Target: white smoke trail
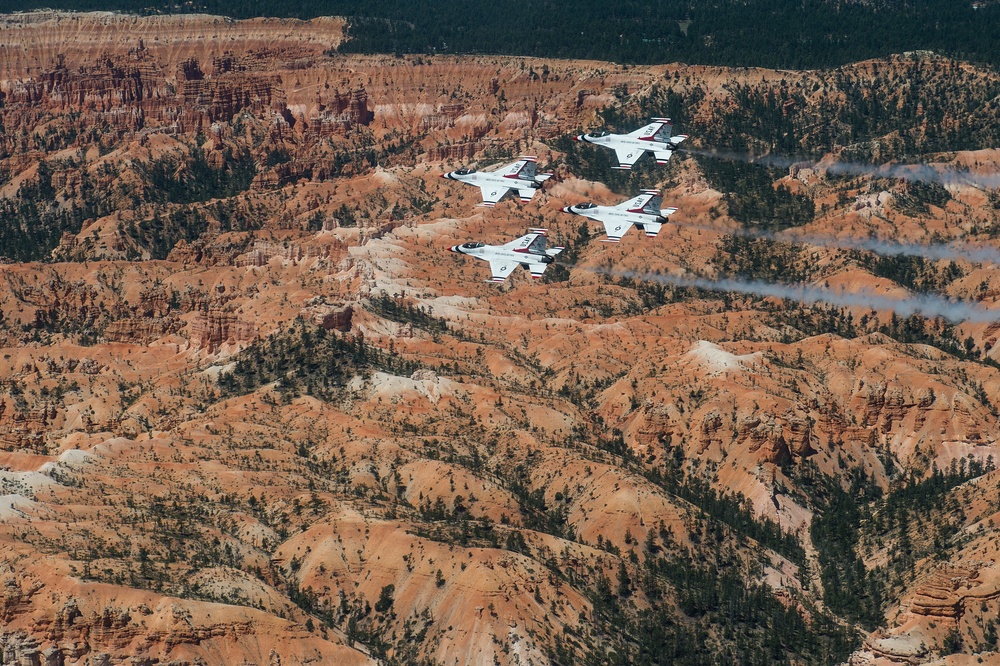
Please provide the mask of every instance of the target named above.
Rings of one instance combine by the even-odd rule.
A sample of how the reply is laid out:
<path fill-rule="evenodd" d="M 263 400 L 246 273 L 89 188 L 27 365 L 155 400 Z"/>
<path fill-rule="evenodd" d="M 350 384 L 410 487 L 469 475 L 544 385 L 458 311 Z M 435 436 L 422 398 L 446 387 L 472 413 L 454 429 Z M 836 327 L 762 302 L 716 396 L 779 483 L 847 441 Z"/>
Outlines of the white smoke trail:
<path fill-rule="evenodd" d="M 801 235 L 760 230 L 742 229 L 723 233 L 793 243 L 805 243 L 819 246 L 870 251 L 883 255 L 896 256 L 902 255 L 917 256 L 933 261 L 962 259 L 973 263 L 989 263 L 1000 266 L 1000 250 L 987 246 L 974 246 L 936 243 L 932 244 L 904 243 L 868 238 L 841 238 L 817 235 Z M 909 165 L 898 164 L 877 166 L 857 163 L 838 162 L 825 167 L 828 173 L 855 175 L 875 175 L 917 182 L 929 182 L 943 184 L 963 183 L 988 188 L 1000 187 L 1000 174 L 978 175 L 952 169 L 942 172 L 928 165 L 921 164 Z M 794 165 L 815 166 L 813 161 L 768 155 L 758 157 L 748 154 L 723 151 L 714 151 L 688 148 L 686 152 L 715 158 L 761 164 L 785 169 Z M 687 225 L 701 230 L 720 231 L 714 228 Z"/>
<path fill-rule="evenodd" d="M 987 246 L 963 246 L 947 244 L 928 244 L 904 243 L 867 238 L 842 238 L 807 235 L 784 235 L 774 234 L 780 239 L 790 242 L 800 242 L 823 246 L 834 246 L 839 248 L 871 251 L 881 255 L 896 256 L 901 255 L 918 256 L 933 261 L 963 259 L 973 263 L 989 263 L 1000 266 L 1000 252 L 995 248 Z"/>
<path fill-rule="evenodd" d="M 1000 174 L 977 174 L 941 164 L 938 168 L 925 164 L 894 164 L 876 165 L 852 162 L 835 162 L 821 168 L 829 174 L 856 176 L 868 175 L 905 180 L 911 182 L 934 183 L 941 185 L 969 185 L 984 189 L 1000 188 Z M 772 155 L 756 156 L 744 153 L 686 148 L 686 152 L 707 157 L 758 164 L 779 168 L 788 168 L 794 165 L 810 168 L 817 166 L 817 161 L 803 158 L 792 158 Z"/>
<path fill-rule="evenodd" d="M 1000 250 L 994 247 L 945 244 L 938 243 L 930 244 L 906 243 L 868 238 L 842 238 L 831 236 L 804 234 L 796 234 L 744 228 L 726 229 L 704 225 L 690 224 L 672 220 L 669 222 L 685 228 L 787 243 L 803 243 L 822 247 L 869 251 L 886 256 L 918 256 L 931 261 L 948 260 L 964 260 L 974 263 L 987 263 L 1000 266 Z"/>
<path fill-rule="evenodd" d="M 893 311 L 904 318 L 917 313 L 927 317 L 942 317 L 956 323 L 966 321 L 975 323 L 1000 322 L 1000 309 L 988 309 L 970 302 L 949 300 L 940 296 L 920 294 L 899 298 L 875 293 L 869 290 L 850 292 L 800 284 L 785 284 L 724 278 L 715 280 L 698 277 L 623 271 L 594 268 L 594 272 L 615 276 L 654 282 L 679 287 L 686 287 L 735 292 L 766 297 L 774 297 L 799 301 L 805 303 L 824 303 L 841 307 L 862 307 L 885 311 Z"/>

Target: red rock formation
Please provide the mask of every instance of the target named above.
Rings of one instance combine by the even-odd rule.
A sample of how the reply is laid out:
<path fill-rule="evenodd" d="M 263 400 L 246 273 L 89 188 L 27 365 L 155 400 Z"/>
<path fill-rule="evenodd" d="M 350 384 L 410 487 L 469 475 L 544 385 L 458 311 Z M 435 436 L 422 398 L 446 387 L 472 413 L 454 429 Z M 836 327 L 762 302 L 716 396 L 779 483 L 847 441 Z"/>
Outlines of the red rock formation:
<path fill-rule="evenodd" d="M 154 317 L 137 318 L 126 318 L 110 323 L 104 332 L 104 338 L 110 342 L 118 342 L 136 344 L 147 344 L 170 334 L 179 332 L 185 325 L 178 317 Z"/>
<path fill-rule="evenodd" d="M 922 616 L 957 619 L 964 613 L 963 605 L 963 596 L 959 590 L 972 588 L 976 583 L 978 572 L 976 568 L 946 565 L 939 568 L 917 588 L 909 603 L 909 612 Z"/>
<path fill-rule="evenodd" d="M 438 146 L 428 149 L 426 156 L 427 161 L 443 161 L 452 159 L 459 160 L 464 160 L 471 159 L 477 153 L 483 150 L 487 147 L 487 143 L 474 141 L 466 143 Z"/>
<path fill-rule="evenodd" d="M 303 310 L 302 315 L 327 330 L 335 330 L 343 332 L 350 331 L 353 313 L 353 307 L 349 305 L 334 306 L 330 305 L 313 305 Z"/>
<path fill-rule="evenodd" d="M 190 325 L 189 335 L 193 346 L 200 349 L 205 349 L 210 353 L 215 353 L 222 344 L 232 344 L 252 341 L 256 336 L 258 328 L 251 322 L 240 320 L 236 314 L 219 307 L 210 307 L 197 313 Z"/>

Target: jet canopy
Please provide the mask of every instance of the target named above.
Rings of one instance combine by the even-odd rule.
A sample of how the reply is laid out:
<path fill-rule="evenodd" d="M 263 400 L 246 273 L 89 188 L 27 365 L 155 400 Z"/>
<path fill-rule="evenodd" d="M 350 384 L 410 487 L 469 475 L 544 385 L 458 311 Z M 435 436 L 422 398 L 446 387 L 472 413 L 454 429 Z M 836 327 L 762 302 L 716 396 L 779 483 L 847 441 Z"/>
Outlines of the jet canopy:
<path fill-rule="evenodd" d="M 590 209 L 598 207 L 593 203 L 589 202 L 585 202 L 576 205 L 575 208 L 582 210 Z"/>
<path fill-rule="evenodd" d="M 470 242 L 462 245 L 461 247 L 464 249 L 475 249 L 483 247 L 485 243 L 479 242 Z"/>
<path fill-rule="evenodd" d="M 462 168 L 453 172 L 457 175 L 469 175 L 475 173 L 476 171 L 475 169 L 467 168 Z"/>
<path fill-rule="evenodd" d="M 605 131 L 600 131 L 596 132 L 593 132 L 586 135 L 592 138 L 598 138 L 606 136 L 608 136 L 609 132 Z"/>

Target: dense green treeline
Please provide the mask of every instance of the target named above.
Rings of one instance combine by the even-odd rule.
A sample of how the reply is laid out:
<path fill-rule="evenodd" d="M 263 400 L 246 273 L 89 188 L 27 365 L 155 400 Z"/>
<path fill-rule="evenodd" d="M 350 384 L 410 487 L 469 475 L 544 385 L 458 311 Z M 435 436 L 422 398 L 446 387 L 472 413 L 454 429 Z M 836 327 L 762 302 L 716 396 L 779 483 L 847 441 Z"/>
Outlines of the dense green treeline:
<path fill-rule="evenodd" d="M 241 395 L 249 393 L 266 384 L 277 382 L 276 388 L 288 396 L 305 394 L 329 401 L 338 401 L 342 391 L 354 377 L 368 375 L 374 370 L 382 370 L 407 376 L 418 368 L 418 364 L 365 343 L 362 336 L 348 338 L 329 333 L 323 328 L 299 320 L 287 331 L 250 346 L 239 354 L 232 370 L 219 376 L 218 384 L 225 395 Z"/>
<path fill-rule="evenodd" d="M 850 488 L 846 491 L 833 479 L 816 474 L 807 466 L 803 471 L 801 480 L 803 488 L 812 493 L 814 502 L 822 509 L 811 522 L 811 538 L 818 552 L 823 589 L 823 598 L 830 610 L 840 616 L 871 630 L 883 624 L 883 608 L 886 603 L 886 592 L 878 572 L 867 569 L 856 548 L 861 534 L 859 527 L 868 505 L 880 496 L 879 488 L 862 474 L 852 475 Z"/>
<path fill-rule="evenodd" d="M 489 53 L 567 58 L 592 58 L 627 63 L 681 62 L 799 68 L 829 66 L 911 50 L 928 49 L 976 61 L 1000 63 L 1000 6 L 993 3 L 976 8 L 971 1 L 923 0 L 919 2 L 837 3 L 824 0 L 756 0 L 747 3 L 728 0 L 706 3 L 675 0 L 617 2 L 541 0 L 521 5 L 488 2 L 387 0 L 378 4 L 354 0 L 305 0 L 295 3 L 254 0 L 237 4 L 205 0 L 183 4 L 184 11 L 209 12 L 237 17 L 272 16 L 308 18 L 325 14 L 350 17 L 349 40 L 341 47 L 343 51 L 399 53 Z M 178 4 L 152 0 L 0 0 L 0 11 L 7 12 L 50 7 L 75 10 L 118 10 L 142 13 L 178 12 Z"/>
<path fill-rule="evenodd" d="M 799 282 L 806 278 L 807 274 L 800 256 L 801 246 L 778 242 L 768 239 L 758 239 L 735 235 L 725 235 L 720 240 L 719 247 L 712 261 L 718 267 L 720 274 L 753 280 L 788 282 Z"/>
<path fill-rule="evenodd" d="M 808 621 L 796 606 L 783 604 L 767 585 L 754 581 L 761 572 L 761 562 L 745 564 L 739 551 L 713 520 L 703 519 L 691 526 L 690 537 L 701 545 L 696 551 L 679 547 L 667 529 L 651 534 L 644 546 L 642 558 L 630 556 L 634 569 L 621 565 L 615 582 L 599 575 L 587 594 L 593 603 L 592 624 L 596 633 L 614 637 L 613 649 L 605 651 L 596 646 L 584 660 L 570 650 L 561 654 L 557 646 L 555 663 L 642 665 L 671 664 L 695 666 L 721 663 L 750 665 L 813 663 L 838 663 L 844 660 L 857 642 L 854 633 L 817 609 L 811 609 Z M 639 590 L 651 605 L 637 613 L 629 602 Z M 676 609 L 663 600 L 676 599 Z"/>
<path fill-rule="evenodd" d="M 15 196 L 0 199 L 0 259 L 22 262 L 48 258 L 65 233 L 78 234 L 86 220 L 109 214 L 114 211 L 109 202 L 102 194 L 82 168 L 79 173 L 78 200 L 68 205 L 62 205 L 54 199 L 56 191 L 52 183 L 53 165 L 41 160 L 38 165 L 36 178 L 28 181 L 19 188 Z"/>
<path fill-rule="evenodd" d="M 811 537 L 819 555 L 825 602 L 831 611 L 868 629 L 873 629 L 884 624 L 883 612 L 894 590 L 915 576 L 917 561 L 931 555 L 944 559 L 956 545 L 953 539 L 962 526 L 964 511 L 952 491 L 965 482 L 996 470 L 991 457 L 984 463 L 971 457 L 953 461 L 946 471 L 933 469 L 931 475 L 924 478 L 912 473 L 894 481 L 886 494 L 865 473 L 849 473 L 850 487 L 846 491 L 833 479 L 822 476 L 807 464 L 798 474 L 796 479 L 819 510 L 811 523 Z M 881 567 L 866 568 L 860 552 L 862 539 L 874 545 L 893 541 L 897 546 L 887 551 L 888 561 Z"/>
<path fill-rule="evenodd" d="M 193 147 L 190 155 L 169 155 L 147 162 L 135 162 L 131 166 L 143 183 L 137 190 L 109 179 L 117 176 L 116 167 L 104 167 L 96 173 L 103 182 L 95 182 L 95 174 L 86 164 L 72 159 L 39 161 L 36 177 L 25 182 L 14 195 L 0 200 L 0 259 L 23 262 L 49 259 L 65 233 L 79 234 L 85 222 L 109 215 L 125 206 L 136 210 L 146 202 L 163 205 L 203 203 L 216 198 L 228 199 L 248 190 L 257 171 L 254 159 L 247 149 L 235 152 L 228 148 L 223 152 L 224 162 L 221 167 L 212 166 L 201 148 Z M 149 218 L 130 221 L 122 228 L 139 248 L 147 250 L 151 258 L 164 259 L 179 240 L 195 241 L 210 227 L 205 213 L 194 208 L 175 209 L 171 213 L 157 206 Z M 243 230 L 254 227 L 256 222 L 226 202 L 216 202 L 212 211 L 220 231 Z M 75 180 L 74 185 L 57 190 L 52 177 L 58 170 L 65 180 Z M 76 197 L 67 197 L 66 190 L 72 191 Z"/>
<path fill-rule="evenodd" d="M 706 178 L 714 189 L 723 192 L 729 215 L 745 225 L 777 230 L 808 224 L 814 220 L 815 202 L 807 195 L 794 193 L 784 186 L 775 187 L 773 182 L 784 175 L 778 170 L 740 162 L 700 157 L 698 162 Z"/>
<path fill-rule="evenodd" d="M 169 155 L 144 163 L 137 163 L 136 169 L 146 183 L 145 200 L 161 203 L 179 203 L 183 204 L 207 201 L 214 198 L 229 198 L 247 190 L 257 172 L 255 161 L 249 150 L 243 149 L 236 154 L 228 147 L 221 152 L 224 160 L 222 168 L 212 166 L 201 147 L 193 147 L 188 156 Z"/>

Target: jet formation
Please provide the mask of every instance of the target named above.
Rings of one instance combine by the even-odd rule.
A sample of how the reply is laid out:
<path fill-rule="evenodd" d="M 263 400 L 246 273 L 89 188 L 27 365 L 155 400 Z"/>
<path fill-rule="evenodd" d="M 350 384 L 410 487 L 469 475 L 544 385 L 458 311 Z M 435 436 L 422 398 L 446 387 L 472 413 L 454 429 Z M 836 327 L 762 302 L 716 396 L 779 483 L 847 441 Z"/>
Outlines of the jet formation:
<path fill-rule="evenodd" d="M 534 229 L 533 232 L 501 246 L 493 246 L 478 242 L 470 242 L 451 247 L 450 251 L 475 257 L 489 262 L 492 274 L 491 282 L 503 282 L 520 265 L 529 270 L 532 278 L 540 279 L 547 267 L 555 261 L 555 257 L 565 248 L 561 247 L 546 248 L 545 229 Z"/>
<path fill-rule="evenodd" d="M 536 156 L 523 156 L 518 161 L 491 172 L 480 172 L 470 169 L 461 169 L 443 174 L 442 178 L 458 181 L 479 187 L 481 191 L 482 206 L 492 207 L 511 191 L 516 190 L 522 202 L 530 201 L 541 187 L 543 182 L 552 177 L 551 173 L 536 174 Z"/>
<path fill-rule="evenodd" d="M 672 124 L 669 118 L 654 118 L 651 123 L 628 134 L 622 135 L 603 132 L 575 136 L 576 141 L 595 144 L 615 151 L 618 163 L 617 169 L 630 170 L 635 163 L 648 152 L 652 152 L 658 164 L 665 165 L 678 145 L 686 139 L 687 135 L 672 136 Z"/>
<path fill-rule="evenodd" d="M 667 217 L 678 211 L 676 207 L 658 208 L 662 203 L 662 196 L 658 190 L 642 190 L 640 195 L 614 206 L 601 206 L 586 202 L 562 208 L 564 212 L 583 216 L 603 223 L 608 237 L 603 242 L 617 243 L 634 226 L 645 233 L 647 237 L 656 237 Z"/>
<path fill-rule="evenodd" d="M 588 202 L 565 207 L 562 211 L 602 222 L 607 234 L 606 242 L 617 243 L 634 226 L 650 237 L 656 237 L 662 226 L 677 209 L 673 207 L 661 208 L 662 196 L 658 190 L 642 190 L 637 196 L 614 206 L 601 206 Z M 504 245 L 494 246 L 478 242 L 469 242 L 451 247 L 450 251 L 475 257 L 489 262 L 492 276 L 488 282 L 503 282 L 520 265 L 527 269 L 534 279 L 539 279 L 564 247 L 546 248 L 546 229 L 529 229 L 530 233 Z M 552 173 L 536 173 L 536 156 L 522 156 L 519 160 L 494 171 L 482 172 L 465 168 L 442 174 L 442 178 L 459 181 L 480 188 L 482 199 L 481 206 L 492 207 L 514 190 L 523 202 L 530 201 Z M 672 136 L 672 124 L 668 118 L 655 118 L 647 125 L 626 135 L 619 135 L 602 132 L 577 136 L 575 140 L 596 144 L 616 151 L 620 169 L 629 169 L 647 152 L 652 152 L 658 164 L 665 164 L 679 144 L 686 139 L 686 135 Z"/>

